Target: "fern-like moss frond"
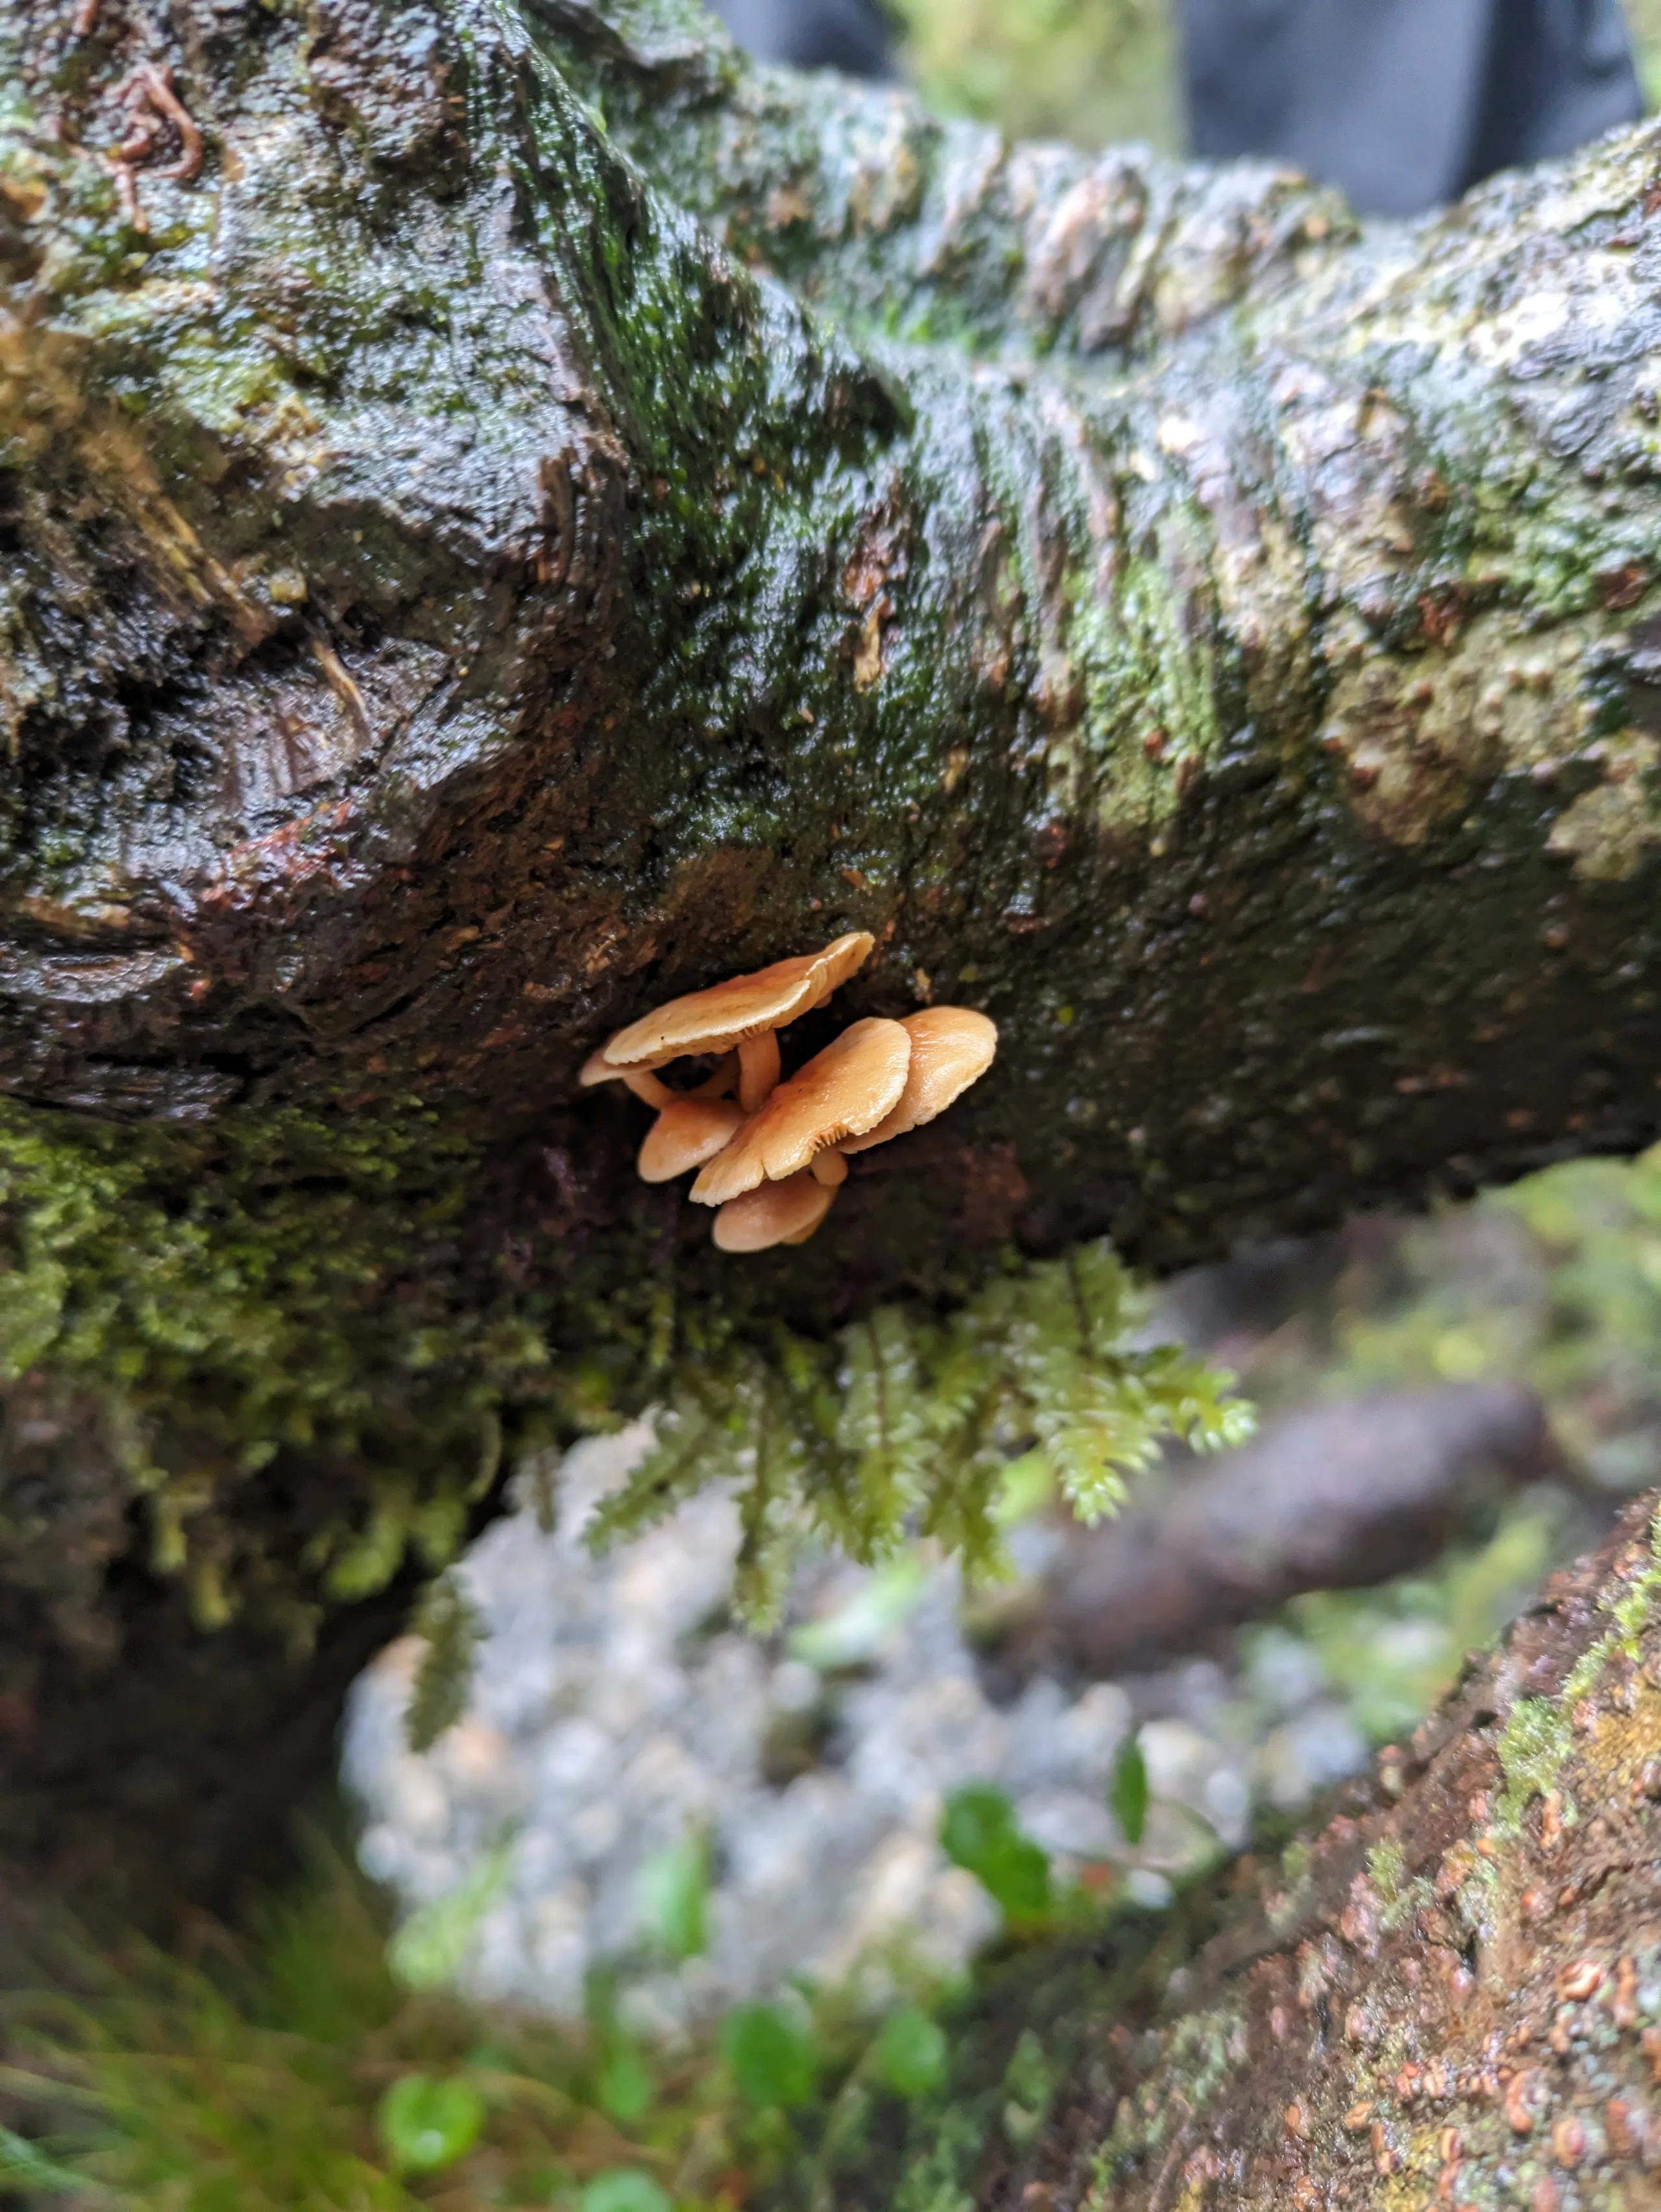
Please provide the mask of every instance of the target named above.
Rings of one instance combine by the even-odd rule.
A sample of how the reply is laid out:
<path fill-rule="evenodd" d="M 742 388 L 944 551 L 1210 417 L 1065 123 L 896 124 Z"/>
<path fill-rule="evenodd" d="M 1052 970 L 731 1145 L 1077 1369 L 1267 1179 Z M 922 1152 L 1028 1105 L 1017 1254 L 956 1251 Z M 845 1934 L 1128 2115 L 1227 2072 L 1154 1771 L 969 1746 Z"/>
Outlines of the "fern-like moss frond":
<path fill-rule="evenodd" d="M 1231 1380 L 1174 1346 L 1143 1346 L 1147 1302 L 1108 1244 L 1098 1242 L 1052 1261 L 1008 1266 L 960 1310 L 942 1319 L 886 1306 L 849 1326 L 829 1346 L 808 1343 L 777 1328 L 766 1346 L 706 1346 L 672 1364 L 654 1449 L 590 1524 L 598 1547 L 661 1520 L 696 1489 L 723 1482 L 738 1496 L 742 1533 L 736 1594 L 740 1610 L 758 1626 L 776 1619 L 791 1554 L 812 1534 L 870 1563 L 915 1533 L 933 1535 L 977 1579 L 995 1576 L 1005 1565 L 995 1505 L 1014 1464 L 1032 1455 L 1082 1518 L 1095 1520 L 1123 1502 L 1127 1478 L 1147 1466 L 1168 1437 L 1203 1450 L 1244 1440 L 1253 1426 L 1250 1407 L 1230 1394 Z"/>

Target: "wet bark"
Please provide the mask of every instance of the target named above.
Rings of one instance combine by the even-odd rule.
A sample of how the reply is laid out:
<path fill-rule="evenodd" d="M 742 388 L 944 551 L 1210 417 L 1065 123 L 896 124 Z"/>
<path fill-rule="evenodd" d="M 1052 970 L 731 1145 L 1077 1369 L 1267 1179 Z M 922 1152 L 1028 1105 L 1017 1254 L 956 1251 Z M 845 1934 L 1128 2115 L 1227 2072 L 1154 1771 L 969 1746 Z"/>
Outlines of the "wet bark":
<path fill-rule="evenodd" d="M 906 100 L 751 73 L 677 9 L 239 0 L 9 0 L 0 15 L 0 711 L 1 1364 L 15 1392 L 61 1392 L 70 1413 L 9 1459 L 0 1575 L 31 1627 L 0 1646 L 14 1804 L 119 1802 L 151 1726 L 172 1749 L 147 1802 L 190 1802 L 191 1665 L 156 1662 L 132 1759 L 112 1776 L 102 1721 L 127 1656 L 263 1637 L 238 1741 L 337 1698 L 356 1640 L 332 1623 L 452 1554 L 520 1438 L 644 1399 L 716 1328 L 824 1330 L 892 1296 L 949 1304 L 1011 1243 L 1037 1254 L 1104 1231 L 1153 1266 L 1655 1133 L 1658 641 L 1654 134 L 1640 131 L 1549 175 L 1499 182 L 1437 225 L 1367 234 L 1293 178 L 1007 146 Z M 633 1179 L 634 1105 L 572 1087 L 595 1039 L 656 999 L 857 927 L 879 938 L 848 1013 L 960 998 L 1000 1021 L 999 1067 L 950 1120 L 861 1164 L 815 1243 L 739 1271 L 708 1248 L 706 1216 Z"/>

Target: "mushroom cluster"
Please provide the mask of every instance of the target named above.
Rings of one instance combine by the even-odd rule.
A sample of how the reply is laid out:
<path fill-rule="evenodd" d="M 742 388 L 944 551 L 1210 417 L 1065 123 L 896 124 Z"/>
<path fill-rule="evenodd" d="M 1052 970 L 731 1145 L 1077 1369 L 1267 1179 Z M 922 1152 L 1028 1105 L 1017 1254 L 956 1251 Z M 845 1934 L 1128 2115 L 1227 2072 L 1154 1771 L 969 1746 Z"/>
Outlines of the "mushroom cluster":
<path fill-rule="evenodd" d="M 657 1110 L 636 1163 L 643 1180 L 660 1183 L 697 1170 L 691 1196 L 715 1209 L 714 1243 L 726 1252 L 752 1252 L 806 1242 L 822 1224 L 847 1173 L 847 1158 L 933 1120 L 988 1069 L 996 1052 L 997 1029 L 983 1013 L 935 1006 L 902 1019 L 860 1019 L 791 1076 L 782 1080 L 779 1031 L 819 1006 L 865 962 L 875 943 L 869 933 L 853 932 L 823 949 L 675 1000 L 615 1034 L 583 1066 L 584 1086 L 619 1080 Z M 715 1070 L 693 1089 L 672 1091 L 656 1073 L 674 1060 L 715 1055 Z"/>

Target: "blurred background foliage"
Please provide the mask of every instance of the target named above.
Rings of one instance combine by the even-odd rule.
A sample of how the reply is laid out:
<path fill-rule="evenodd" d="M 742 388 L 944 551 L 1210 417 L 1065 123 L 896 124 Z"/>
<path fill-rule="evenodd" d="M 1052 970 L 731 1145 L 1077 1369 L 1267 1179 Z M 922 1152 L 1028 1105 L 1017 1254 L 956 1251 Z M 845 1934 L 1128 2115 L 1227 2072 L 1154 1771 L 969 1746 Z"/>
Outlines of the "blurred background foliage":
<path fill-rule="evenodd" d="M 893 0 L 904 27 L 904 64 L 928 102 L 940 110 L 994 122 L 1015 137 L 1060 137 L 1089 147 L 1136 140 L 1175 151 L 1182 134 L 1170 0 Z"/>
<path fill-rule="evenodd" d="M 1061 137 L 1090 147 L 1138 140 L 1173 153 L 1180 148 L 1183 132 L 1171 0 L 890 0 L 904 28 L 904 66 L 928 103 L 943 111 L 994 122 L 1014 136 Z M 1661 106 L 1661 0 L 1625 0 L 1651 106 Z"/>
<path fill-rule="evenodd" d="M 1641 76 L 1652 109 L 1661 106 L 1661 0 L 1627 0 L 1627 12 L 1639 52 Z"/>
<path fill-rule="evenodd" d="M 1362 1732 L 1376 1745 L 1407 1733 L 1452 1683 L 1467 1650 L 1486 1644 L 1523 1607 L 1549 1569 L 1591 1541 L 1603 1508 L 1661 1480 L 1661 1146 L 1631 1162 L 1591 1160 L 1567 1164 L 1419 1223 L 1358 1219 L 1327 1246 L 1308 1248 L 1309 1267 L 1234 1339 L 1209 1346 L 1262 1412 L 1352 1393 L 1501 1379 L 1525 1382 L 1539 1394 L 1563 1462 L 1563 1480 L 1530 1486 L 1505 1501 L 1476 1540 L 1452 1546 L 1431 1573 L 1404 1577 L 1372 1590 L 1320 1593 L 1293 1601 L 1279 1624 L 1248 1633 L 1246 1643 L 1292 1634 L 1314 1649 L 1330 1681 L 1348 1695 Z"/>

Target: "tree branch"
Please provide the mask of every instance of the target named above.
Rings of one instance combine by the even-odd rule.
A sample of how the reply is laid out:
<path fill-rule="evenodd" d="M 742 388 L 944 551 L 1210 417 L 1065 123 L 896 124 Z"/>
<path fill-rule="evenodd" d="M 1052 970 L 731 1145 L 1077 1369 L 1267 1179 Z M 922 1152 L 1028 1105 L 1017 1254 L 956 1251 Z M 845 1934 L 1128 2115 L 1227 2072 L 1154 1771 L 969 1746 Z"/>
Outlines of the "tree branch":
<path fill-rule="evenodd" d="M 0 19 L 0 234 L 4 812 L 0 817 L 0 1159 L 11 1269 L 0 1281 L 5 1373 L 53 1376 L 108 1425 L 132 1517 L 121 1574 L 186 1575 L 194 1632 L 258 1615 L 296 1650 L 331 1609 L 449 1556 L 489 1492 L 504 1441 L 648 1396 L 720 1335 L 825 1334 L 894 1297 L 956 1305 L 1011 1241 L 1034 1256 L 1104 1231 L 1153 1265 L 1654 1133 L 1656 742 L 1653 133 L 1640 131 L 1414 230 L 1361 233 L 1294 181 L 1004 149 L 884 96 L 832 96 L 698 55 L 683 15 L 639 9 L 627 39 L 596 12 L 321 0 L 306 15 L 180 0 L 168 23 L 34 0 Z M 815 1243 L 741 1267 L 709 1249 L 705 1215 L 634 1179 L 635 1109 L 574 1085 L 596 1039 L 656 1000 L 861 927 L 880 939 L 844 1011 L 895 1013 L 934 996 L 984 1006 L 1003 1032 L 998 1068 L 946 1121 L 861 1162 Z M 205 149 L 199 176 L 159 121 L 136 146 L 122 88 L 160 70 Z M 114 1569 L 95 1602 L 129 1620 Z"/>
<path fill-rule="evenodd" d="M 954 2074 L 946 2095 L 903 2113 L 866 2101 L 826 2149 L 819 2194 L 830 2203 L 949 2202 L 1050 2212 L 1303 2212 L 1375 2205 L 1649 2206 L 1661 2166 L 1661 1912 L 1655 1800 L 1661 1790 L 1661 1563 L 1653 1497 L 1634 1506 L 1602 1551 L 1555 1577 L 1497 1654 L 1476 1658 L 1439 1711 L 1345 1790 L 1326 1825 L 1190 1889 L 1158 1921 L 1127 1910 L 1096 1935 L 989 1961 L 950 2025 Z"/>
<path fill-rule="evenodd" d="M 1403 1751 L 1381 1753 L 1377 1778 L 1315 1840 L 1247 1875 L 1231 1923 L 1171 1985 L 1171 2025 L 1134 2055 L 1123 2041 L 1108 2056 L 1092 2099 L 1099 2129 L 1067 2189 L 1107 2212 L 1171 2205 L 1297 2208 L 1388 2200 L 1555 2205 L 1647 2202 L 1661 2159 L 1656 1971 L 1661 1944 L 1655 1829 L 1661 1722 L 1655 1598 L 1661 1583 L 1651 1498 L 1628 1514 L 1615 1542 L 1552 1582 L 1542 1602 Z"/>

